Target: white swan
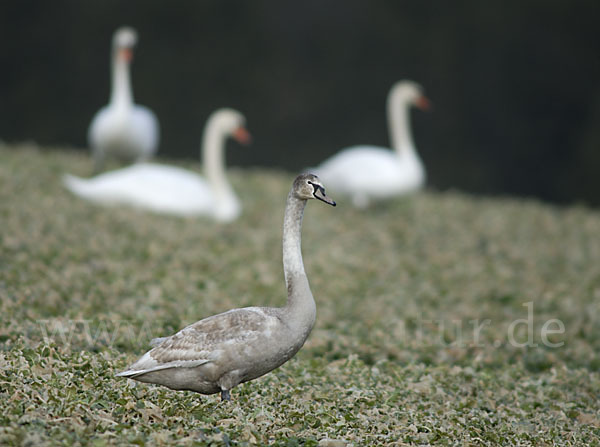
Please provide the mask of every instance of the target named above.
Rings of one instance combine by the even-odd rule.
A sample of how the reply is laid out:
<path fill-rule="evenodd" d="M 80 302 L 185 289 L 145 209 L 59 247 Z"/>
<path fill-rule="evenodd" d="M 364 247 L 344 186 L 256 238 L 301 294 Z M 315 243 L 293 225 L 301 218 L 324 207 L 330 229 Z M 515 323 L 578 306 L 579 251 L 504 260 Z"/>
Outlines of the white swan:
<path fill-rule="evenodd" d="M 88 140 L 92 150 L 95 172 L 102 170 L 106 156 L 110 156 L 125 160 L 143 161 L 149 159 L 156 152 L 159 138 L 159 129 L 158 122 L 152 111 L 145 107 L 134 104 L 130 80 L 129 67 L 132 56 L 132 51 L 137 41 L 137 34 L 132 28 L 124 27 L 119 29 L 114 33 L 112 47 L 112 76 L 111 95 L 109 104 L 98 111 L 92 121 L 88 131 Z"/>
<path fill-rule="evenodd" d="M 159 213 L 183 216 L 192 216 L 205 215 L 220 221 L 230 221 L 238 217 L 241 211 L 241 206 L 225 175 L 223 149 L 226 137 L 231 136 L 244 145 L 249 142 L 250 136 L 244 127 L 245 119 L 239 112 L 231 109 L 219 109 L 210 116 L 205 127 L 202 146 L 203 166 L 207 180 L 195 173 L 178 167 L 152 163 L 140 163 L 114 171 L 104 173 L 90 179 L 84 179 L 67 174 L 64 178 L 64 184 L 72 193 L 89 201 L 105 204 L 122 204 Z"/>
<path fill-rule="evenodd" d="M 283 264 L 288 296 L 287 304 L 282 308 L 252 307 L 231 310 L 199 321 L 181 330 L 172 336 L 153 340 L 151 344 L 155 346 L 125 371 L 116 375 L 144 382 L 158 384 L 177 390 L 189 390 L 204 394 L 221 393 L 222 400 L 230 400 L 230 389 L 241 383 L 260 377 L 286 362 L 302 347 L 314 324 L 316 315 L 316 307 L 303 265 L 301 249 L 301 228 L 304 209 L 308 199 L 319 199 L 335 207 L 335 202 L 326 196 L 324 188 L 318 178 L 311 174 L 302 174 L 296 178 L 287 199 L 283 229 Z"/>
<path fill-rule="evenodd" d="M 332 190 L 351 197 L 354 205 L 361 208 L 367 207 L 371 200 L 379 200 L 413 191 L 421 187 L 425 180 L 425 170 L 414 146 L 409 123 L 409 106 L 413 105 L 424 110 L 429 107 L 429 102 L 422 93 L 422 88 L 414 82 L 400 81 L 392 87 L 387 99 L 387 114 L 393 150 L 372 146 L 355 146 L 344 150 L 329 158 L 313 170 L 328 186 Z"/>

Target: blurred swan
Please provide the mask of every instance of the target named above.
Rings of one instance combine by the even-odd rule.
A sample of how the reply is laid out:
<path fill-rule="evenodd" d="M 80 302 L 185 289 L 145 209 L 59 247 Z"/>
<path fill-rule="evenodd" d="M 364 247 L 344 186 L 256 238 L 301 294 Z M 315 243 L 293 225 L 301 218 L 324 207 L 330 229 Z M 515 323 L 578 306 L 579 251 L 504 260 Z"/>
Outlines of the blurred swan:
<path fill-rule="evenodd" d="M 371 201 L 388 198 L 417 190 L 425 183 L 425 170 L 414 146 L 409 123 L 409 107 L 413 105 L 423 110 L 429 109 L 429 102 L 422 92 L 422 88 L 416 83 L 409 81 L 399 81 L 392 87 L 387 100 L 387 114 L 393 151 L 386 148 L 371 146 L 355 146 L 341 151 L 323 162 L 313 170 L 328 186 L 332 190 L 351 197 L 354 205 L 360 208 L 366 208 Z"/>
<path fill-rule="evenodd" d="M 130 79 L 129 67 L 133 52 L 133 48 L 137 41 L 137 34 L 132 28 L 124 27 L 119 29 L 114 33 L 112 47 L 112 76 L 111 95 L 109 104 L 98 111 L 92 121 L 88 131 L 88 140 L 91 147 L 94 161 L 94 172 L 102 171 L 106 157 L 110 156 L 129 161 L 142 161 L 147 160 L 156 153 L 159 137 L 159 127 L 158 122 L 153 112 L 145 107 L 134 103 Z"/>
<path fill-rule="evenodd" d="M 234 309 L 199 321 L 181 330 L 172 336 L 155 339 L 150 344 L 155 346 L 126 370 L 116 375 L 144 382 L 162 385 L 175 390 L 189 390 L 204 394 L 221 393 L 221 400 L 230 400 L 230 390 L 239 384 L 255 379 L 278 367 L 293 357 L 303 345 L 314 325 L 316 316 L 316 306 L 304 268 L 301 250 L 301 227 L 304 210 L 308 200 L 317 199 L 335 207 L 335 202 L 325 194 L 324 187 L 317 177 L 311 174 L 302 174 L 295 179 L 288 197 L 284 216 L 283 235 L 283 264 L 285 280 L 287 287 L 287 304 L 282 307 L 250 307 Z"/>
<path fill-rule="evenodd" d="M 245 145 L 251 138 L 245 127 L 245 118 L 238 112 L 231 109 L 219 109 L 210 116 L 205 127 L 202 146 L 203 167 L 207 180 L 196 173 L 177 167 L 153 163 L 140 163 L 121 169 L 104 173 L 90 179 L 84 179 L 66 174 L 63 180 L 66 187 L 76 195 L 93 202 L 105 204 L 122 204 L 159 213 L 183 216 L 193 216 L 204 215 L 219 221 L 231 221 L 238 217 L 241 211 L 241 206 L 225 175 L 223 149 L 226 137 L 230 136 Z"/>

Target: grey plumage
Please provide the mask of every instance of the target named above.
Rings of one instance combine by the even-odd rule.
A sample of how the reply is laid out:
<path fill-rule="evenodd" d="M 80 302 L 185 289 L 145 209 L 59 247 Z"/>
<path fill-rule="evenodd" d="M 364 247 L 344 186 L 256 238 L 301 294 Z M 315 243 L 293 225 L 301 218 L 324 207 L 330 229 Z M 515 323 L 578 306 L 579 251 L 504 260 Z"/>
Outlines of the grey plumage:
<path fill-rule="evenodd" d="M 190 390 L 205 394 L 221 393 L 222 399 L 229 400 L 229 390 L 238 385 L 261 376 L 278 367 L 294 356 L 304 343 L 313 327 L 316 316 L 316 307 L 303 266 L 300 244 L 301 238 L 300 233 L 304 208 L 308 199 L 316 198 L 329 204 L 336 204 L 325 195 L 324 189 L 317 177 L 311 174 L 303 174 L 297 177 L 288 196 L 284 220 L 283 259 L 288 298 L 287 304 L 281 308 L 253 307 L 236 309 L 203 319 L 183 329 L 172 336 L 154 339 L 151 343 L 153 347 L 128 369 L 117 375 L 144 382 L 163 385 L 176 390 Z"/>

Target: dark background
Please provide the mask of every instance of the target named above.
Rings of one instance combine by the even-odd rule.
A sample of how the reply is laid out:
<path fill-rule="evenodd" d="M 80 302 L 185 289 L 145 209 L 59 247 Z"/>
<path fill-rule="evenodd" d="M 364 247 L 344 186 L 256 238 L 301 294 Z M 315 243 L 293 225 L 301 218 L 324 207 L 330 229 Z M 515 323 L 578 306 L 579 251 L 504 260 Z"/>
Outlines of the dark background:
<path fill-rule="evenodd" d="M 248 149 L 231 146 L 226 157 L 230 165 L 283 167 L 294 172 L 317 163 L 346 146 L 362 143 L 389 144 L 384 101 L 393 82 L 405 78 L 420 82 L 434 105 L 432 113 L 412 112 L 415 141 L 428 170 L 428 186 L 438 189 L 455 188 L 475 193 L 533 196 L 549 201 L 600 204 L 600 0 L 495 0 L 451 1 L 306 0 L 295 2 L 254 0 L 164 1 L 1 1 L 0 10 L 0 138 L 10 143 L 31 139 L 42 145 L 85 148 L 87 127 L 94 113 L 109 100 L 109 55 L 112 32 L 120 25 L 131 25 L 139 31 L 140 40 L 132 68 L 135 101 L 153 108 L 161 123 L 160 156 L 197 158 L 203 122 L 211 111 L 224 105 L 244 112 L 255 143 Z"/>

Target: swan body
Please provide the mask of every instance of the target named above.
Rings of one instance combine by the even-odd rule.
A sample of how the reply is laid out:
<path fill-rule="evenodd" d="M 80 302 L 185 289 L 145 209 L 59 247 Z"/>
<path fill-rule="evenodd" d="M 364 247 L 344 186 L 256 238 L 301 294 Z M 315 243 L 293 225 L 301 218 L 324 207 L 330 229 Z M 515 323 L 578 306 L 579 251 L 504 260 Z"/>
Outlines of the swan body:
<path fill-rule="evenodd" d="M 351 197 L 354 205 L 361 208 L 367 207 L 372 200 L 381 200 L 412 192 L 422 187 L 425 180 L 425 170 L 414 146 L 409 124 L 409 106 L 414 105 L 422 109 L 428 108 L 428 100 L 423 96 L 421 87 L 411 81 L 400 81 L 393 86 L 388 96 L 388 118 L 393 150 L 372 146 L 356 146 L 345 149 L 326 160 L 313 170 L 332 190 Z"/>
<path fill-rule="evenodd" d="M 88 131 L 88 140 L 92 150 L 94 161 L 94 168 L 96 172 L 100 171 L 103 167 L 105 159 L 110 156 L 123 160 L 145 161 L 156 153 L 159 139 L 159 126 L 156 117 L 152 111 L 146 107 L 134 103 L 130 79 L 129 69 L 133 48 L 137 41 L 137 35 L 133 29 L 125 27 L 117 30 L 113 37 L 112 60 L 112 74 L 111 97 L 109 104 L 98 111 L 92 121 Z"/>
<path fill-rule="evenodd" d="M 203 161 L 206 178 L 193 172 L 177 167 L 153 163 L 140 163 L 114 171 L 104 173 L 90 179 L 85 179 L 69 175 L 64 176 L 64 184 L 74 194 L 92 202 L 110 205 L 120 204 L 159 213 L 181 216 L 207 216 L 219 221 L 230 221 L 238 217 L 241 212 L 241 206 L 238 199 L 226 178 L 223 163 L 223 148 L 226 137 L 231 136 L 241 143 L 248 143 L 249 135 L 244 127 L 245 119 L 240 113 L 231 109 L 219 109 L 210 116 L 205 127 L 202 148 Z"/>
<path fill-rule="evenodd" d="M 357 146 L 346 149 L 323 163 L 315 171 L 318 175 L 328 179 L 327 183 L 333 185 L 331 189 L 352 197 L 354 205 L 358 207 L 366 207 L 371 200 L 383 200 L 418 189 L 423 183 L 425 174 L 422 165 L 418 159 L 410 155 L 403 158 L 401 163 L 397 154 L 387 149 L 373 146 Z M 347 174 L 354 172 L 353 177 Z"/>
<path fill-rule="evenodd" d="M 67 174 L 64 179 L 66 186 L 77 195 L 90 201 L 109 205 L 114 204 L 122 204 L 159 213 L 172 214 L 184 216 L 192 216 L 202 214 L 207 214 L 216 207 L 209 185 L 202 177 L 190 171 L 176 167 L 151 163 L 139 163 L 126 168 L 101 174 L 92 179 L 83 179 Z"/>
<path fill-rule="evenodd" d="M 144 382 L 158 384 L 177 390 L 189 390 L 204 394 L 221 393 L 221 398 L 225 400 L 230 398 L 229 390 L 241 383 L 260 377 L 289 360 L 301 348 L 312 329 L 316 316 L 316 307 L 304 269 L 301 251 L 301 227 L 304 208 L 308 200 L 316 198 L 334 206 L 335 202 L 325 195 L 324 189 L 318 178 L 311 174 L 302 174 L 296 178 L 288 196 L 284 220 L 283 237 L 283 257 L 284 271 L 288 294 L 287 304 L 281 308 L 251 307 L 236 309 L 200 320 L 171 336 L 153 340 L 154 347 L 126 370 L 116 375 Z"/>

